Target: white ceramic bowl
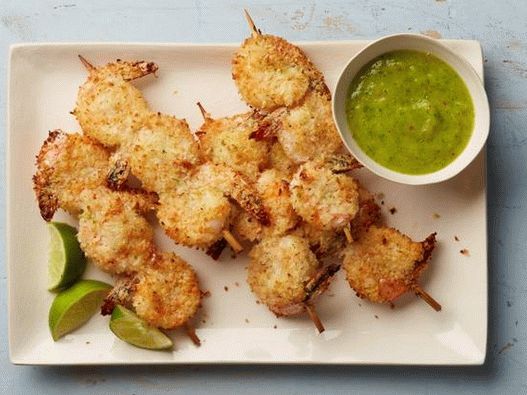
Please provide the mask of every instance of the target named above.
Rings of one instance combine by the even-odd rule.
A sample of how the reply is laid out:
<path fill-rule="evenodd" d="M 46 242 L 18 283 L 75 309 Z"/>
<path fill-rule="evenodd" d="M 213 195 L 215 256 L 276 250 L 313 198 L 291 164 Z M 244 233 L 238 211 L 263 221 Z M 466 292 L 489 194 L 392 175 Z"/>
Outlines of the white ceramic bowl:
<path fill-rule="evenodd" d="M 348 150 L 366 167 L 378 175 L 387 179 L 404 184 L 419 185 L 436 183 L 452 178 L 460 172 L 474 159 L 484 146 L 489 133 L 490 119 L 489 106 L 483 83 L 470 64 L 436 40 L 421 35 L 411 34 L 397 34 L 384 37 L 370 44 L 352 58 L 341 72 L 333 96 L 333 116 L 342 139 Z M 351 133 L 348 126 L 345 108 L 346 98 L 350 84 L 356 75 L 368 62 L 385 53 L 404 49 L 430 53 L 441 59 L 451 66 L 464 81 L 472 98 L 475 113 L 474 128 L 467 146 L 455 160 L 445 167 L 435 172 L 417 175 L 406 174 L 391 170 L 376 162 L 371 158 L 358 146 Z"/>

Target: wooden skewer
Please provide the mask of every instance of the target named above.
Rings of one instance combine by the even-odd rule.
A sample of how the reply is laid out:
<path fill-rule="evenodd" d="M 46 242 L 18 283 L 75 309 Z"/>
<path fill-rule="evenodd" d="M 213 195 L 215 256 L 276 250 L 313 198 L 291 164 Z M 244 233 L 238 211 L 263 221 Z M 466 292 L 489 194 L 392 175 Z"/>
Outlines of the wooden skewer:
<path fill-rule="evenodd" d="M 191 325 L 187 323 L 185 325 L 185 329 L 187 334 L 194 344 L 199 347 L 201 344 L 201 342 L 195 331 L 194 327 Z"/>
<path fill-rule="evenodd" d="M 305 306 L 306 309 L 310 318 L 314 324 L 317 329 L 319 333 L 321 333 L 325 331 L 325 329 L 315 309 L 312 305 L 306 303 Z"/>
<path fill-rule="evenodd" d="M 231 246 L 235 253 L 240 253 L 243 249 L 242 245 L 240 244 L 231 232 L 227 230 L 223 230 L 222 233 L 224 238 L 230 246 Z"/>
<path fill-rule="evenodd" d="M 436 300 L 425 291 L 418 285 L 415 285 L 413 288 L 414 292 L 437 312 L 441 311 L 442 307 Z"/>
<path fill-rule="evenodd" d="M 352 234 L 351 236 L 350 226 L 348 223 L 344 228 L 344 233 L 349 244 L 353 243 L 354 240 L 353 239 Z"/>
<path fill-rule="evenodd" d="M 85 67 L 88 71 L 89 72 L 91 72 L 95 70 L 96 68 L 88 61 L 83 56 L 79 54 L 78 56 L 81 62 Z"/>
<path fill-rule="evenodd" d="M 255 37 L 261 35 L 261 31 L 257 28 L 254 22 L 246 9 L 244 9 L 245 17 L 252 31 L 252 36 Z"/>
<path fill-rule="evenodd" d="M 210 114 L 204 109 L 203 105 L 199 102 L 196 103 L 199 108 L 202 115 L 205 120 L 210 119 Z"/>

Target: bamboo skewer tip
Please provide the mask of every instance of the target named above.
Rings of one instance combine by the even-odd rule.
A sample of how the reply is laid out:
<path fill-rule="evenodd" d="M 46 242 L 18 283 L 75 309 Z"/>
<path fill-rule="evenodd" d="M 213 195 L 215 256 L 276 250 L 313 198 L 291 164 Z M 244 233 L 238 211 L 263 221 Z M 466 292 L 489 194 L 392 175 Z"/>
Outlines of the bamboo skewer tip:
<path fill-rule="evenodd" d="M 325 331 L 325 329 L 315 309 L 312 305 L 305 303 L 305 307 L 309 316 L 319 333 L 321 333 Z"/>
<path fill-rule="evenodd" d="M 89 72 L 91 72 L 95 70 L 96 68 L 85 58 L 82 55 L 78 54 L 78 56 L 81 62 L 88 71 Z"/>
<path fill-rule="evenodd" d="M 205 120 L 210 119 L 210 115 L 205 109 L 201 103 L 202 102 L 197 102 L 196 104 L 200 110 L 200 111 L 202 115 Z"/>
<path fill-rule="evenodd" d="M 222 233 L 224 238 L 234 251 L 236 253 L 240 253 L 243 249 L 242 245 L 241 245 L 231 232 L 227 230 L 223 230 Z"/>
<path fill-rule="evenodd" d="M 247 10 L 248 9 L 244 9 L 244 11 L 245 17 L 248 23 L 250 28 L 251 28 L 253 37 L 255 37 L 261 35 L 261 31 L 257 28 L 255 24 Z"/>
<path fill-rule="evenodd" d="M 349 224 L 343 228 L 344 232 L 344 233 L 349 244 L 353 243 L 353 237 L 352 237 Z"/>
<path fill-rule="evenodd" d="M 187 334 L 191 340 L 195 345 L 199 347 L 201 344 L 201 342 L 199 338 L 196 333 L 195 328 L 191 325 L 187 323 L 186 325 L 185 323 L 185 329 Z"/>
<path fill-rule="evenodd" d="M 441 311 L 442 307 L 434 298 L 425 291 L 418 285 L 415 285 L 413 288 L 414 292 L 437 312 Z"/>

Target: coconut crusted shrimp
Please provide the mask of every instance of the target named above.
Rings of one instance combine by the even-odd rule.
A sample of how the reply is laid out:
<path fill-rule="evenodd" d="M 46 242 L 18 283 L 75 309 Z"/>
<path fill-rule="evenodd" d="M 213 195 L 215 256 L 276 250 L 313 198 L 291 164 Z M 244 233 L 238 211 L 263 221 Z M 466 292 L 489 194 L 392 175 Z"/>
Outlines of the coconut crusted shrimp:
<path fill-rule="evenodd" d="M 79 197 L 81 212 L 79 216 L 79 225 L 78 238 L 82 249 L 86 254 L 101 270 L 113 274 L 136 272 L 143 269 L 146 263 L 150 261 L 155 249 L 153 229 L 147 221 L 144 216 L 148 211 L 153 210 L 155 203 L 155 197 L 140 191 L 113 191 L 105 187 L 101 187 L 94 189 L 85 189 Z"/>
<path fill-rule="evenodd" d="M 41 210 L 42 217 L 47 221 L 51 220 L 56 209 L 60 207 L 72 214 L 79 216 L 79 229 L 78 236 L 81 246 L 87 257 L 91 258 L 98 267 L 107 272 L 114 274 L 139 270 L 151 257 L 154 251 L 153 232 L 143 215 L 155 205 L 154 197 L 140 191 L 114 192 L 104 186 L 108 166 L 109 154 L 101 145 L 89 137 L 76 134 L 67 134 L 60 131 L 50 132 L 37 157 L 37 171 L 34 177 L 34 187 Z"/>
<path fill-rule="evenodd" d="M 250 241 L 255 241 L 265 237 L 276 236 L 282 236 L 295 227 L 299 221 L 299 217 L 295 212 L 291 204 L 290 198 L 289 183 L 282 173 L 275 169 L 270 169 L 262 172 L 256 183 L 256 188 L 269 215 L 269 226 L 264 226 L 242 210 L 234 222 L 234 229 L 239 236 Z"/>
<path fill-rule="evenodd" d="M 270 144 L 266 141 L 259 141 L 254 139 L 250 139 L 250 135 L 259 127 L 258 119 L 253 112 L 250 112 L 222 118 L 214 119 L 204 109 L 199 102 L 198 104 L 205 120 L 203 124 L 196 133 L 199 137 L 200 147 L 205 159 L 218 164 L 228 165 L 235 171 L 237 171 L 251 180 L 256 180 L 260 171 L 269 166 L 269 158 Z"/>
<path fill-rule="evenodd" d="M 241 251 L 241 247 L 229 232 L 229 227 L 235 213 L 230 199 L 236 201 L 241 208 L 247 212 L 257 221 L 263 224 L 269 224 L 268 215 L 256 191 L 242 176 L 226 166 L 217 164 L 206 163 L 191 171 L 187 178 L 183 180 L 175 191 L 159 194 L 159 206 L 157 214 L 161 225 L 172 239 L 183 245 L 207 249 L 224 236 L 236 252 Z"/>
<path fill-rule="evenodd" d="M 317 296 L 321 294 L 328 288 L 331 278 L 339 269 L 338 265 L 322 266 L 310 248 L 308 242 L 303 238 L 292 235 L 287 236 L 266 238 L 254 247 L 249 254 L 251 259 L 248 269 L 248 283 L 258 299 L 267 305 L 270 310 L 278 316 L 291 316 L 301 314 L 306 310 L 321 333 L 324 329 L 314 310 L 313 304 Z"/>
<path fill-rule="evenodd" d="M 141 92 L 129 82 L 133 80 L 156 72 L 158 67 L 155 63 L 142 61 L 128 62 L 119 60 L 101 67 L 95 67 L 80 55 L 79 57 L 89 73 L 88 79 L 79 89 L 76 107 L 72 113 L 77 119 L 84 133 L 108 147 L 114 147 L 118 146 L 128 139 L 141 125 L 145 116 L 150 113 L 148 105 Z"/>
<path fill-rule="evenodd" d="M 184 176 L 193 168 L 198 165 L 201 161 L 198 145 L 194 138 L 186 121 L 169 115 L 158 113 L 151 113 L 144 118 L 141 128 L 134 133 L 134 137 L 123 143 L 114 158 L 115 164 L 109 176 L 109 181 L 111 185 L 117 188 L 126 181 L 128 170 L 141 181 L 143 188 L 149 191 L 159 193 L 172 190 L 178 186 Z M 129 169 L 123 173 L 122 168 L 123 164 Z"/>
<path fill-rule="evenodd" d="M 391 303 L 405 292 L 413 291 L 421 297 L 437 311 L 441 310 L 441 306 L 418 285 L 418 279 L 422 272 L 427 266 L 436 242 L 435 233 L 431 234 L 422 242 L 415 242 L 395 229 L 386 227 L 371 226 L 359 239 L 350 245 L 344 255 L 343 266 L 347 274 L 348 281 L 359 297 L 378 303 Z"/>
<path fill-rule="evenodd" d="M 312 250 L 320 259 L 337 255 L 345 245 L 347 241 L 352 243 L 354 234 L 362 227 L 369 226 L 370 217 L 374 215 L 374 209 L 368 210 L 371 196 L 366 194 L 365 189 L 362 195 L 358 184 L 352 177 L 342 174 L 362 166 L 351 155 L 332 155 L 326 158 L 304 163 L 295 174 L 291 182 L 291 188 L 292 204 L 296 212 L 302 217 L 302 221 L 295 230 L 296 234 L 308 240 Z M 366 201 L 361 201 L 362 197 Z"/>
<path fill-rule="evenodd" d="M 177 242 L 187 246 L 202 248 L 208 248 L 222 236 L 227 237 L 234 249 L 238 251 L 241 247 L 228 231 L 231 215 L 230 197 L 260 221 L 266 222 L 266 215 L 251 187 L 240 175 L 223 165 L 215 165 L 203 164 L 198 144 L 195 140 L 186 122 L 171 116 L 145 110 L 137 111 L 138 116 L 134 118 L 134 122 L 128 122 L 129 113 L 114 109 L 111 113 L 113 118 L 106 116 L 104 111 L 112 107 L 110 102 L 102 110 L 88 104 L 98 101 L 97 96 L 106 97 L 107 101 L 118 100 L 119 93 L 114 91 L 111 81 L 115 76 L 124 87 L 123 90 L 137 93 L 128 80 L 119 75 L 113 76 L 115 72 L 119 73 L 121 69 L 112 64 L 99 68 L 87 64 L 90 75 L 88 81 L 79 92 L 78 108 L 86 108 L 86 120 L 104 118 L 108 133 L 101 138 L 116 135 L 114 140 L 107 145 L 117 145 L 117 151 L 114 157 L 114 165 L 108 176 L 108 182 L 113 189 L 118 189 L 125 183 L 129 172 L 141 181 L 143 188 L 160 196 L 157 217 L 168 235 Z M 93 85 L 90 81 L 101 74 L 91 95 L 86 95 L 83 88 Z M 128 127 L 124 133 L 118 133 L 121 127 Z M 146 70 L 157 70 L 157 66 L 149 66 Z"/>
<path fill-rule="evenodd" d="M 306 96 L 302 104 L 296 107 L 288 109 L 284 112 L 278 115 L 276 122 L 280 122 L 281 126 L 278 130 L 277 136 L 279 142 L 288 156 L 297 163 L 301 163 L 314 158 L 320 155 L 327 155 L 339 152 L 342 148 L 342 143 L 333 120 L 331 106 L 331 96 L 328 90 L 325 89 L 321 91 L 315 90 L 310 91 Z"/>
<path fill-rule="evenodd" d="M 323 76 L 312 63 L 302 50 L 283 39 L 276 36 L 262 34 L 255 26 L 247 11 L 246 16 L 253 31 L 253 35 L 244 41 L 232 60 L 232 76 L 243 99 L 251 106 L 262 110 L 271 111 L 281 107 L 291 107 L 299 104 L 309 90 L 313 87 L 314 82 L 323 81 Z"/>
<path fill-rule="evenodd" d="M 80 212 L 79 196 L 83 190 L 96 188 L 105 184 L 105 180 L 108 169 L 109 154 L 104 147 L 89 137 L 76 134 L 68 134 L 58 130 L 53 130 L 49 135 L 42 146 L 36 160 L 37 171 L 33 177 L 34 189 L 39 205 L 41 215 L 45 221 L 51 220 L 56 210 L 60 207 L 71 214 L 76 215 Z"/>
<path fill-rule="evenodd" d="M 115 189 L 120 188 L 126 181 L 130 172 L 141 181 L 144 189 L 157 193 L 163 190 L 173 189 L 188 169 L 200 163 L 199 148 L 186 121 L 169 115 L 152 112 L 139 89 L 133 86 L 130 81 L 158 71 L 158 66 L 151 62 L 127 62 L 119 60 L 101 67 L 95 67 L 82 57 L 82 61 L 89 73 L 88 79 L 79 89 L 76 108 L 73 113 L 77 118 L 85 134 L 91 136 L 105 146 L 117 149 L 112 159 L 114 163 L 108 177 L 109 185 Z"/>
<path fill-rule="evenodd" d="M 111 314 L 115 305 L 120 304 L 135 311 L 137 315 L 151 325 L 160 328 L 169 330 L 185 325 L 191 338 L 195 343 L 199 344 L 199 340 L 190 329 L 188 322 L 195 315 L 201 304 L 202 294 L 200 290 L 196 273 L 188 263 L 173 253 L 156 253 L 147 266 L 137 273 L 127 276 L 122 276 L 108 296 L 101 310 L 103 315 Z"/>
<path fill-rule="evenodd" d="M 311 161 L 302 165 L 291 180 L 291 199 L 293 207 L 303 220 L 317 229 L 326 230 L 337 230 L 345 228 L 359 211 L 359 200 L 358 185 L 351 177 L 344 174 L 337 174 L 322 161 Z"/>
<path fill-rule="evenodd" d="M 276 136 L 286 154 L 295 162 L 301 163 L 321 155 L 336 153 L 343 147 L 332 118 L 330 93 L 324 81 L 323 75 L 300 49 L 283 39 L 275 36 L 262 34 L 255 26 L 247 12 L 246 16 L 253 31 L 252 36 L 244 41 L 232 60 L 233 78 L 243 99 L 252 107 L 268 113 L 267 120 L 270 128 Z M 260 137 L 268 135 L 272 133 L 260 133 Z"/>

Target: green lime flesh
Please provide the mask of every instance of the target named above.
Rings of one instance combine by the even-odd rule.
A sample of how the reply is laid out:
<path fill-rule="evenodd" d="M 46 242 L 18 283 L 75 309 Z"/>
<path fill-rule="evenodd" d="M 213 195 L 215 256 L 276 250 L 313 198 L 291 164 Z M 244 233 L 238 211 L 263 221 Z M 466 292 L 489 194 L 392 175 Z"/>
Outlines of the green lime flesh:
<path fill-rule="evenodd" d="M 50 245 L 48 265 L 48 290 L 53 291 L 57 291 L 68 287 L 81 277 L 85 270 L 86 266 L 86 259 L 77 239 L 77 230 L 73 227 L 65 223 L 51 222 L 48 226 L 50 234 Z"/>
<path fill-rule="evenodd" d="M 86 323 L 99 309 L 104 299 L 112 287 L 111 285 L 95 280 L 80 280 L 69 288 L 57 294 L 50 308 L 49 312 L 48 321 L 51 334 L 55 341 Z"/>
<path fill-rule="evenodd" d="M 110 323 L 110 328 L 117 337 L 122 340 L 137 347 L 154 350 L 164 350 L 173 348 L 173 342 L 168 336 L 158 329 L 149 325 L 130 310 L 118 304 L 112 312 Z"/>

